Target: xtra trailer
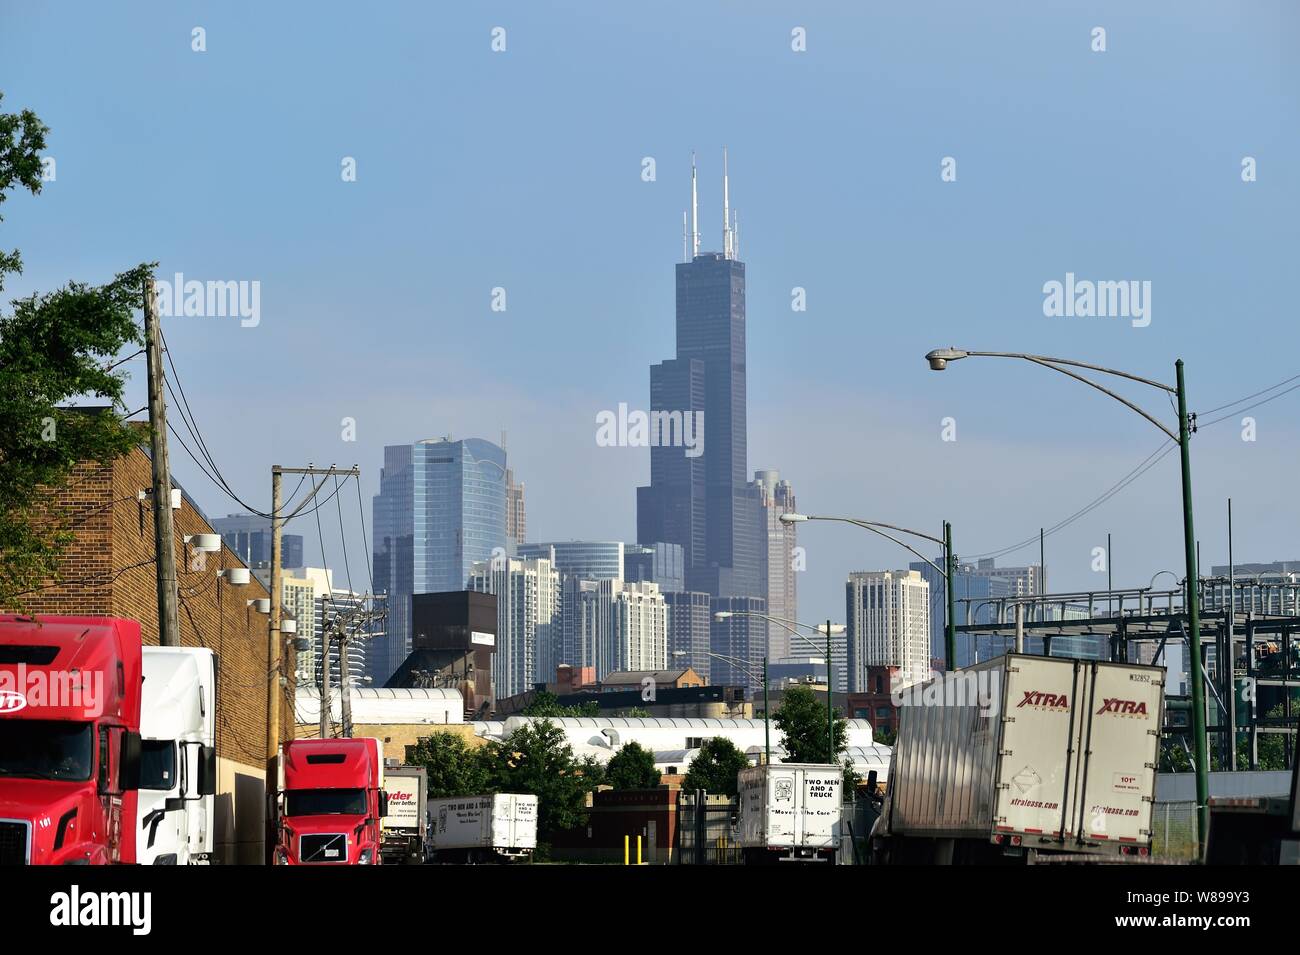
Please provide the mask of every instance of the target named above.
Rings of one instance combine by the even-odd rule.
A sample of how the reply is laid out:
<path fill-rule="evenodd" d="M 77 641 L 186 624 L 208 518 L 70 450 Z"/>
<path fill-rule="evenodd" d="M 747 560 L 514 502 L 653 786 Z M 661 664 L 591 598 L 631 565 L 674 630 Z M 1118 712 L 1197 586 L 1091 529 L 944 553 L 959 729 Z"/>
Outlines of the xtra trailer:
<path fill-rule="evenodd" d="M 904 690 L 883 812 L 872 833 L 873 859 L 878 862 L 960 863 L 1011 860 L 1034 863 L 1046 854 L 1143 857 L 1149 855 L 1155 773 L 1162 716 L 1165 670 L 1156 667 L 1067 658 L 1008 654 Z"/>

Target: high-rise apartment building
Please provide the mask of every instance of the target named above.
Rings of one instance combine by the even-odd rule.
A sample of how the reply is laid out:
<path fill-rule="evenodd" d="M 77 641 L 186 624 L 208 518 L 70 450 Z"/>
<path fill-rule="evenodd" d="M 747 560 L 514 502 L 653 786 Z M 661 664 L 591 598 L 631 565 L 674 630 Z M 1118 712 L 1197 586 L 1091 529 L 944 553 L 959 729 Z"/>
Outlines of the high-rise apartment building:
<path fill-rule="evenodd" d="M 382 684 L 405 659 L 411 648 L 411 594 L 464 591 L 473 564 L 508 554 L 506 455 L 500 447 L 486 440 L 441 438 L 385 448 L 379 494 L 374 497 L 373 530 L 374 586 L 388 594 L 388 623 L 386 636 L 374 643 L 371 670 L 377 684 Z"/>
<path fill-rule="evenodd" d="M 781 480 L 777 470 L 757 470 L 751 486 L 758 497 L 759 511 L 758 531 L 760 580 L 764 589 L 762 594 L 767 602 L 769 616 L 790 621 L 798 620 L 796 570 L 797 524 L 781 522 L 780 515 L 797 511 L 793 489 L 789 482 Z M 773 621 L 768 621 L 768 652 L 770 660 L 786 657 L 794 653 L 804 653 L 806 648 L 795 646 L 789 628 Z"/>
<path fill-rule="evenodd" d="M 911 570 L 850 573 L 846 584 L 847 652 L 847 692 L 864 692 L 867 667 L 897 667 L 903 686 L 924 681 L 930 675 L 930 600 L 929 585 L 919 572 Z"/>
<path fill-rule="evenodd" d="M 670 591 L 664 593 L 667 614 L 669 667 L 690 666 L 708 684 L 713 684 L 712 658 L 708 655 L 711 650 L 711 638 L 712 616 L 710 595 L 699 592 Z"/>
<path fill-rule="evenodd" d="M 468 590 L 494 594 L 497 598 L 498 619 L 496 641 L 497 650 L 493 660 L 496 699 L 517 695 L 531 689 L 539 681 L 554 679 L 556 665 L 555 648 L 562 621 L 560 579 L 559 571 L 546 559 L 522 559 L 501 557 L 472 564 L 468 581 Z"/>

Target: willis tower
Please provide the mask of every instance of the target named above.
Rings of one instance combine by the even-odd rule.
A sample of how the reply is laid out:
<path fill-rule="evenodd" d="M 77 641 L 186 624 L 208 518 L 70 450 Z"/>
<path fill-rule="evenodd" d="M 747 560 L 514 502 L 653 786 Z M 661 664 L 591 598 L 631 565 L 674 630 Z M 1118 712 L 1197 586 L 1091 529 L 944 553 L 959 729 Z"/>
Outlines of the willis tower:
<path fill-rule="evenodd" d="M 703 453 L 692 456 L 662 428 L 657 446 L 652 433 L 650 486 L 637 488 L 637 528 L 639 544 L 674 543 L 683 545 L 687 589 L 721 597 L 762 597 L 758 535 L 760 499 L 747 485 L 746 342 L 745 265 L 738 258 L 738 222 L 730 208 L 726 153 L 724 148 L 722 251 L 700 252 L 696 167 L 692 156 L 692 193 L 689 232 L 683 212 L 684 260 L 676 266 L 676 357 L 650 367 L 651 421 L 703 420 Z"/>

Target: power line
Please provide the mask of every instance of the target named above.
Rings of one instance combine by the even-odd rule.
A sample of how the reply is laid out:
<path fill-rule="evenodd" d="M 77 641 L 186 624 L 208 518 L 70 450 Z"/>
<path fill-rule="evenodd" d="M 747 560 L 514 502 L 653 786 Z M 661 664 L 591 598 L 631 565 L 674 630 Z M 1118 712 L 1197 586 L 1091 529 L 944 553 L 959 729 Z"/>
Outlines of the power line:
<path fill-rule="evenodd" d="M 1109 500 L 1164 458 L 1178 445 L 1166 443 L 1159 447 L 1127 474 L 1095 499 L 1073 514 L 1044 531 L 1042 536 L 1048 536 L 1067 527 Z M 1250 405 L 1198 425 L 1203 429 L 1263 405 L 1287 394 L 1300 389 L 1299 383 Z M 1292 382 L 1300 381 L 1300 375 L 1295 375 L 1262 390 L 1201 413 L 1210 414 L 1238 405 L 1273 391 Z M 972 555 L 969 559 L 986 558 L 991 557 L 995 559 L 1025 548 L 1038 541 L 1040 536 L 1035 534 L 1020 542 L 998 550 Z"/>

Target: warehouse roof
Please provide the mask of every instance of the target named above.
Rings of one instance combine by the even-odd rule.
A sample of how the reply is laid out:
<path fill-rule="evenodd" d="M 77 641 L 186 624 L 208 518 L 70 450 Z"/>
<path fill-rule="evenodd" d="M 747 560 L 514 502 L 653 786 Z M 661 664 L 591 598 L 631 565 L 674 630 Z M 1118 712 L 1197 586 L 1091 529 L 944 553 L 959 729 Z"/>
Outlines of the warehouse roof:
<path fill-rule="evenodd" d="M 688 668 L 676 669 L 627 671 L 617 671 L 611 672 L 600 681 L 603 686 L 620 685 L 641 685 L 647 678 L 657 684 L 675 683 L 688 672 Z"/>

